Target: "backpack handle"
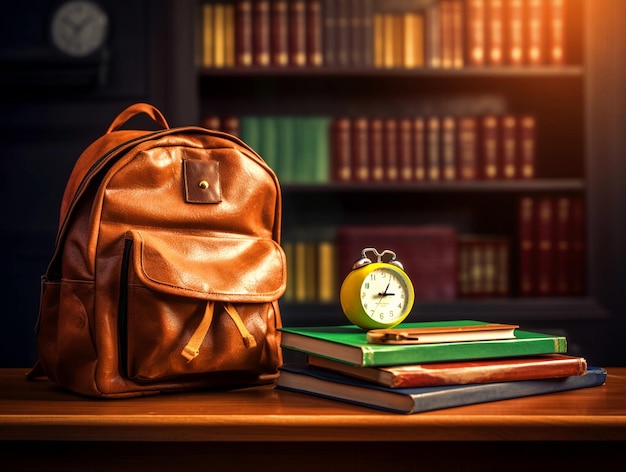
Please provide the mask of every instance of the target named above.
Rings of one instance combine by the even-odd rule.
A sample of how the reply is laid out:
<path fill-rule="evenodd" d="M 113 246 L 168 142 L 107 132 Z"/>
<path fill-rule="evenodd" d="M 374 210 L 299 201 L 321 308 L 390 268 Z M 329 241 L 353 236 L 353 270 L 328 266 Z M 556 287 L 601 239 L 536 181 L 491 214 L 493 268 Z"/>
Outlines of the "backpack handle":
<path fill-rule="evenodd" d="M 158 109 L 151 105 L 146 103 L 135 103 L 124 110 L 116 117 L 107 130 L 108 134 L 118 129 L 133 117 L 139 114 L 144 113 L 148 115 L 152 120 L 166 129 L 170 128 L 164 116 Z"/>

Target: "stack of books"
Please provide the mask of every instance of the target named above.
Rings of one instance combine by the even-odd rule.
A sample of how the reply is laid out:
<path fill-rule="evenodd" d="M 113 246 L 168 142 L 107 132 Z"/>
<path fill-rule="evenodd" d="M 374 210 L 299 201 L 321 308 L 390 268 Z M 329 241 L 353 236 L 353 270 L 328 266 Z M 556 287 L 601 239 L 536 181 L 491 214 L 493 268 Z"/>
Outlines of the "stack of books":
<path fill-rule="evenodd" d="M 384 333 L 377 337 L 375 332 L 367 332 L 353 325 L 317 327 L 282 327 L 282 347 L 307 354 L 307 362 L 285 364 L 281 367 L 278 388 L 394 412 L 409 414 L 458 406 L 599 386 L 605 382 L 607 373 L 603 368 L 588 366 L 585 358 L 568 355 L 566 337 L 523 330 L 516 325 L 495 324 L 471 320 L 437 322 L 405 323 L 392 330 L 392 335 Z"/>

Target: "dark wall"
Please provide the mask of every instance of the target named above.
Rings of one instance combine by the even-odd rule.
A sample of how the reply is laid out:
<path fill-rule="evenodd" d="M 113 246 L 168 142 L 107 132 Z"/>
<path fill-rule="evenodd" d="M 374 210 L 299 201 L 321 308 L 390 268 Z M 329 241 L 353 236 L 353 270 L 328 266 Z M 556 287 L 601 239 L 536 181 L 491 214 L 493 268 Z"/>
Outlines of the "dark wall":
<path fill-rule="evenodd" d="M 0 316 L 0 367 L 29 366 L 36 360 L 34 331 L 39 303 L 40 279 L 52 254 L 58 222 L 58 214 L 63 191 L 74 163 L 84 148 L 104 132 L 112 120 L 123 108 L 137 101 L 147 101 L 165 109 L 164 65 L 167 54 L 167 17 L 165 2 L 151 0 L 98 0 L 110 17 L 109 32 L 105 49 L 83 60 L 68 58 L 55 49 L 49 41 L 49 23 L 54 10 L 62 2 L 48 1 L 11 2 L 3 0 L 0 5 L 0 235 L 3 307 Z"/>

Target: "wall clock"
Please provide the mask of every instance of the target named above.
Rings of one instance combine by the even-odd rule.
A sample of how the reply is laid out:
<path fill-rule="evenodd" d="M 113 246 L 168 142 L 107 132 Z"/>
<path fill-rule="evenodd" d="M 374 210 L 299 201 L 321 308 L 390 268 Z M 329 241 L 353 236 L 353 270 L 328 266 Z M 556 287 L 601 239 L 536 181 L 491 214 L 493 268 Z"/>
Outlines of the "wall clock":
<path fill-rule="evenodd" d="M 50 29 L 51 39 L 54 46 L 66 55 L 76 58 L 83 58 L 89 56 L 102 48 L 107 38 L 109 26 L 109 18 L 107 14 L 96 2 L 88 0 L 71 0 L 60 5 L 54 13 L 51 20 Z"/>

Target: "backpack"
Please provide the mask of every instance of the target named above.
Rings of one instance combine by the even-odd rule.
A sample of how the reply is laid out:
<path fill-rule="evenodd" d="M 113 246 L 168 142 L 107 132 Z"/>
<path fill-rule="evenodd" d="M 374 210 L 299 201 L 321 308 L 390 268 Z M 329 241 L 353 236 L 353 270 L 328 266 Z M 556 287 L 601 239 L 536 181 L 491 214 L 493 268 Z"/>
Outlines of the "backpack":
<path fill-rule="evenodd" d="M 162 392 L 229 386 L 243 386 L 274 382 L 282 360 L 279 335 L 281 320 L 278 302 L 286 287 L 286 262 L 280 243 L 282 207 L 280 186 L 275 174 L 255 151 L 233 135 L 197 127 L 170 128 L 162 113 L 150 104 L 140 103 L 128 107 L 113 121 L 106 133 L 84 151 L 71 172 L 62 200 L 55 251 L 41 282 L 40 310 L 36 336 L 39 359 L 30 376 L 44 374 L 60 386 L 84 395 L 102 397 L 128 397 Z M 120 129 L 131 117 L 144 113 L 165 129 L 154 131 Z"/>

